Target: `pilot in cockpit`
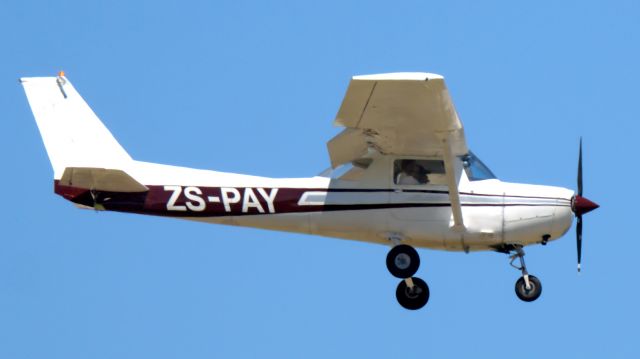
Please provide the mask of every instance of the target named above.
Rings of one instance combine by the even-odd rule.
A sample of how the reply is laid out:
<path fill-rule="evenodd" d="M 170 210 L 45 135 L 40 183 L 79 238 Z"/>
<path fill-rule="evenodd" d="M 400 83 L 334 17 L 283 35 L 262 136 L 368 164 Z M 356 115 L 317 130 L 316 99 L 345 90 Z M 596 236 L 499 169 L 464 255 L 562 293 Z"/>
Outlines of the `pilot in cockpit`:
<path fill-rule="evenodd" d="M 429 172 L 416 161 L 414 160 L 402 160 L 400 166 L 401 170 L 399 172 L 396 176 L 396 184 L 403 185 L 420 185 L 429 183 L 428 174 Z"/>

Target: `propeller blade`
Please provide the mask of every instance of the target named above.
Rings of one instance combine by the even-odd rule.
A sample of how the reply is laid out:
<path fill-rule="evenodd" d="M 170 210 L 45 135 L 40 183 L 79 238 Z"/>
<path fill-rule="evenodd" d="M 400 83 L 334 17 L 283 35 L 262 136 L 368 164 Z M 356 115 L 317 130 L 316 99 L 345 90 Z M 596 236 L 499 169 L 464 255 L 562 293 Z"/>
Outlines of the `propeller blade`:
<path fill-rule="evenodd" d="M 579 153 L 578 172 L 577 178 L 578 192 L 578 196 L 582 196 L 583 192 L 582 168 L 582 137 L 580 137 Z"/>
<path fill-rule="evenodd" d="M 579 273 L 581 270 L 582 242 L 582 230 L 583 228 L 582 215 L 587 213 L 599 207 L 599 205 L 592 201 L 582 196 L 583 192 L 583 185 L 582 154 L 582 137 L 580 137 L 579 154 L 577 182 L 578 190 L 577 194 L 573 196 L 571 207 L 577 219 L 576 232 L 577 258 L 577 269 Z"/>
<path fill-rule="evenodd" d="M 582 215 L 577 215 L 576 239 L 577 249 L 577 269 L 579 273 L 581 271 L 581 267 L 582 237 Z"/>

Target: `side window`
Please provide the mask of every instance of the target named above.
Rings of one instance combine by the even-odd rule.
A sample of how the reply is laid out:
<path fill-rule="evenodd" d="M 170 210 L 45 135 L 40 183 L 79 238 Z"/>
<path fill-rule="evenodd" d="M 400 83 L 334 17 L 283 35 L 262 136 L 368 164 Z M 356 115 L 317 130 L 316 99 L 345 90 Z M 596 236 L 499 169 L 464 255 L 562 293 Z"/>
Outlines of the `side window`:
<path fill-rule="evenodd" d="M 437 184 L 446 184 L 444 162 L 439 160 L 404 159 L 397 159 L 394 163 L 394 183 L 397 185 L 414 185 Z"/>

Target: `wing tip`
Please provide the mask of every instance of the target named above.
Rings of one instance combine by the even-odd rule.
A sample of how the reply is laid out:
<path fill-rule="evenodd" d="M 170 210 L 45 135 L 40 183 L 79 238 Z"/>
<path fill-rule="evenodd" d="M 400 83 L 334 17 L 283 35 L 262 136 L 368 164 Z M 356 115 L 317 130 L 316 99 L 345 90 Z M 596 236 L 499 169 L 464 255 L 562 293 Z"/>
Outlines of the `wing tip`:
<path fill-rule="evenodd" d="M 355 80 L 377 80 L 400 81 L 426 81 L 439 79 L 443 79 L 445 78 L 441 75 L 433 73 L 417 72 L 396 72 L 392 73 L 387 73 L 353 76 L 352 79 Z"/>

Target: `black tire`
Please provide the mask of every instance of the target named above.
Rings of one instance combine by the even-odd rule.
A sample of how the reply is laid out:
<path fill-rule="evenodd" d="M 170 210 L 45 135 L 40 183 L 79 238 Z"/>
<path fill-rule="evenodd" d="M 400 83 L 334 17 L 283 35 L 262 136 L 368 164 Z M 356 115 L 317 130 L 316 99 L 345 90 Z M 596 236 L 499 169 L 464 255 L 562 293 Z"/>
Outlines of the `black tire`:
<path fill-rule="evenodd" d="M 517 281 L 515 287 L 515 292 L 519 299 L 526 302 L 530 302 L 534 301 L 539 298 L 542 292 L 542 286 L 540 280 L 536 277 L 532 275 L 529 275 L 529 281 L 532 289 L 527 290 L 525 282 L 524 277 L 520 277 Z"/>
<path fill-rule="evenodd" d="M 425 306 L 429 300 L 430 294 L 429 288 L 426 282 L 416 276 L 411 278 L 415 287 L 409 288 L 404 280 L 401 281 L 397 287 L 396 296 L 398 303 L 404 308 L 410 310 L 416 310 Z"/>
<path fill-rule="evenodd" d="M 412 277 L 417 271 L 420 265 L 420 258 L 416 250 L 411 246 L 404 244 L 399 244 L 401 245 L 394 246 L 388 253 L 386 260 L 386 264 L 389 271 L 395 277 L 404 279 Z"/>

